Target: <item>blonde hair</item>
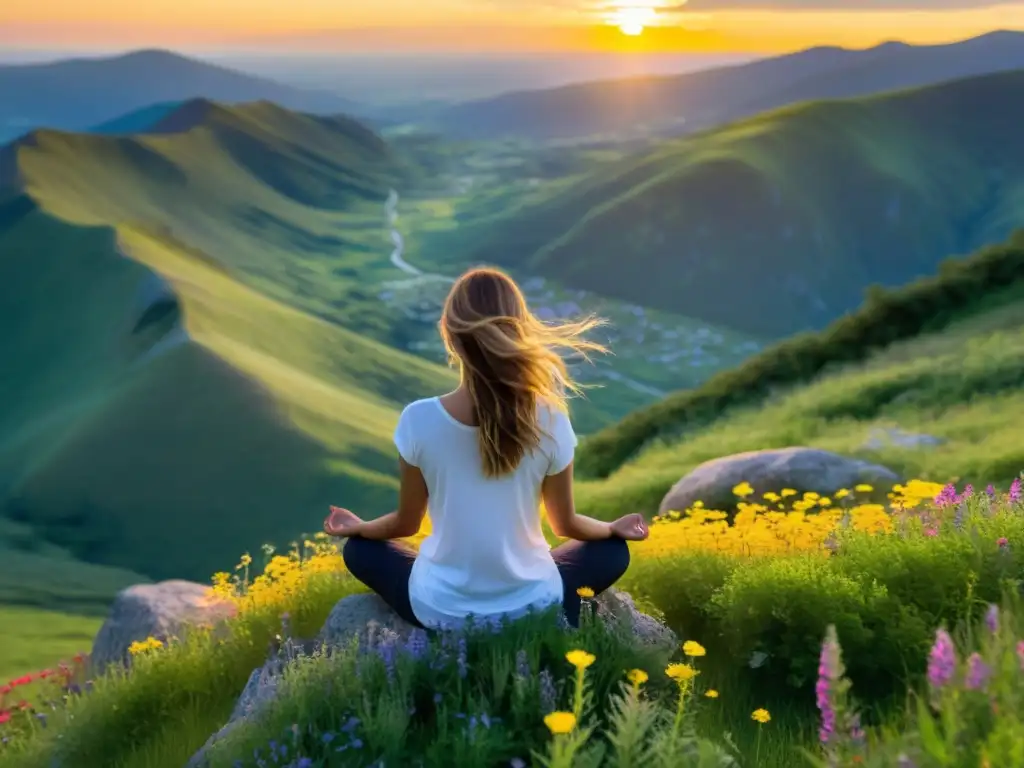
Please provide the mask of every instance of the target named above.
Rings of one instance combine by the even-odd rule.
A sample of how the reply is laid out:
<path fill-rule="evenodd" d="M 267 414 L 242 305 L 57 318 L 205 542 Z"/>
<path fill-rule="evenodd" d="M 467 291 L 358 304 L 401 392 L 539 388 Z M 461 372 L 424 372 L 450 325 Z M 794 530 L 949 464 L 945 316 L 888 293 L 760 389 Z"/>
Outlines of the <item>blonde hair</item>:
<path fill-rule="evenodd" d="M 439 328 L 451 363 L 459 365 L 463 381 L 471 397 L 478 426 L 479 443 L 485 477 L 499 477 L 514 471 L 525 455 L 539 446 L 542 433 L 537 405 L 542 402 L 563 411 L 567 411 L 566 400 L 569 393 L 580 393 L 581 388 L 572 378 L 560 351 L 579 354 L 589 362 L 588 352 L 606 352 L 601 345 L 584 339 L 583 334 L 603 323 L 595 317 L 558 324 L 543 322 L 530 312 L 522 292 L 510 277 L 497 269 L 481 268 L 468 271 L 455 282 L 445 302 Z"/>

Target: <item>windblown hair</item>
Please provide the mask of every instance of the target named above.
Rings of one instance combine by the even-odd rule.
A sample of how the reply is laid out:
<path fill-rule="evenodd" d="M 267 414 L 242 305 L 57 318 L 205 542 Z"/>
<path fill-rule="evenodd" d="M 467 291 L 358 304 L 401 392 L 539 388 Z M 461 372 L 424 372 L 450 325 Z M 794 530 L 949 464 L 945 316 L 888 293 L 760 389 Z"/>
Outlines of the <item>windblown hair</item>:
<path fill-rule="evenodd" d="M 480 268 L 468 271 L 455 282 L 446 300 L 439 327 L 451 363 L 459 365 L 463 380 L 472 399 L 479 428 L 479 442 L 485 477 L 499 477 L 514 471 L 524 457 L 539 446 L 543 431 L 539 421 L 539 407 L 542 403 L 565 412 L 567 395 L 580 392 L 580 387 L 571 377 L 562 353 L 577 354 L 589 361 L 588 352 L 606 352 L 601 345 L 584 339 L 582 335 L 602 323 L 592 316 L 579 321 L 556 324 L 543 322 L 532 314 L 520 289 L 508 275 L 496 269 Z"/>

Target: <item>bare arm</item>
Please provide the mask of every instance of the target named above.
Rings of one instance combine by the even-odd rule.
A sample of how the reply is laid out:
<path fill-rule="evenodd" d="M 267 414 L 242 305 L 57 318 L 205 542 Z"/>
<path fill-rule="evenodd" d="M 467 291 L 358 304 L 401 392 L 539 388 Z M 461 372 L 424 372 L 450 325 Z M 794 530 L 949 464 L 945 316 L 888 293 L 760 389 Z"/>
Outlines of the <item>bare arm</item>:
<path fill-rule="evenodd" d="M 421 470 L 400 458 L 400 494 L 398 510 L 371 521 L 360 523 L 352 534 L 368 539 L 381 540 L 404 538 L 415 535 L 419 530 L 427 510 L 428 492 Z"/>
<path fill-rule="evenodd" d="M 542 497 L 552 530 L 557 536 L 582 541 L 591 541 L 611 538 L 613 533 L 611 524 L 588 517 L 576 514 L 573 495 L 573 465 L 571 461 L 566 468 L 557 474 L 548 476 L 544 479 L 542 486 Z"/>

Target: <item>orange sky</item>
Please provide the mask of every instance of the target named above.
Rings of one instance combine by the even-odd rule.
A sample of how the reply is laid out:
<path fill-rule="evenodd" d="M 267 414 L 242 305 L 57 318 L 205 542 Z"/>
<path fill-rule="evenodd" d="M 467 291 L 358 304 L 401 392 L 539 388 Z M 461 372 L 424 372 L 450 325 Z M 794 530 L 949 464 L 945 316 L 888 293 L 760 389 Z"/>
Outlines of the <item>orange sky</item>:
<path fill-rule="evenodd" d="M 347 50 L 411 49 L 520 51 L 559 50 L 678 52 L 726 51 L 775 52 L 825 43 L 860 47 L 895 38 L 919 43 L 952 41 L 998 28 L 1024 29 L 1024 0 L 987 5 L 985 0 L 691 0 L 688 6 L 678 0 L 142 0 L 35 0 L 2 4 L 0 8 L 0 45 L 31 47 L 93 47 L 270 45 L 284 38 L 287 45 L 305 34 L 334 35 L 321 46 Z M 637 37 L 626 36 L 610 22 L 618 5 L 657 8 L 654 24 Z"/>

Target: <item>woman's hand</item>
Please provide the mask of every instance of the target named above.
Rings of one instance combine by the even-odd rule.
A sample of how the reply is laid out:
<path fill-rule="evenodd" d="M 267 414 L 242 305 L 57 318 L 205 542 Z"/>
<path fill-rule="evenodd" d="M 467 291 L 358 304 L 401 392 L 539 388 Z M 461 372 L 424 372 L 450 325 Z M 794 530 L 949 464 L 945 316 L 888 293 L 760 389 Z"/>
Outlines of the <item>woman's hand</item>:
<path fill-rule="evenodd" d="M 329 516 L 325 519 L 324 526 L 324 530 L 329 536 L 344 537 L 349 537 L 358 534 L 359 528 L 363 525 L 363 521 L 350 510 L 338 507 L 331 506 Z"/>
<path fill-rule="evenodd" d="M 611 529 L 614 535 L 628 541 L 642 541 L 648 538 L 649 534 L 649 528 L 645 519 L 641 514 L 635 513 L 620 518 L 611 524 Z"/>

